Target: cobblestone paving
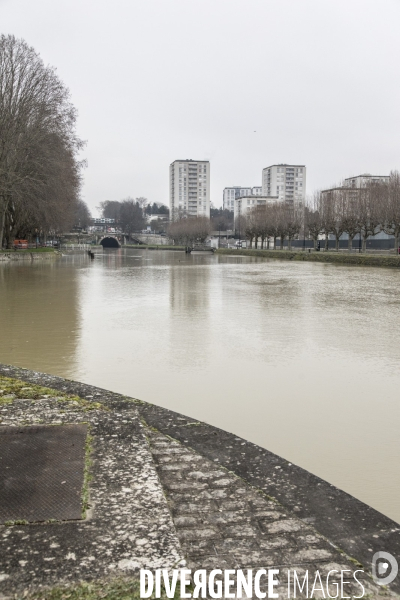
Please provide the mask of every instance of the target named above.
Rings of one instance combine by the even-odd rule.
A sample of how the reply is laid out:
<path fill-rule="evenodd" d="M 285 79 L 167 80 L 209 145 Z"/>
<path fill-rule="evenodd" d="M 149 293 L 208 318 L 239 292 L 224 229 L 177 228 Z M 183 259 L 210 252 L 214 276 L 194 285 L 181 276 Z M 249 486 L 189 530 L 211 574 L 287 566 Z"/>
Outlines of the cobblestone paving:
<path fill-rule="evenodd" d="M 352 572 L 361 566 L 357 566 L 344 554 L 326 540 L 308 523 L 291 514 L 276 502 L 248 485 L 237 476 L 176 441 L 148 427 L 146 433 L 182 548 L 188 561 L 188 569 L 258 569 L 279 568 L 280 572 L 278 577 L 280 584 L 277 590 L 282 598 L 288 598 L 287 578 L 288 569 L 294 570 L 303 577 L 306 569 L 313 576 L 318 569 L 323 579 L 332 570 L 348 570 Z M 382 591 L 367 575 L 359 574 L 367 595 L 377 598 Z M 362 591 L 360 585 L 346 584 L 344 594 L 360 596 Z M 336 590 L 330 589 L 333 596 Z M 304 597 L 297 592 L 297 597 Z M 319 597 L 317 591 L 314 597 Z"/>

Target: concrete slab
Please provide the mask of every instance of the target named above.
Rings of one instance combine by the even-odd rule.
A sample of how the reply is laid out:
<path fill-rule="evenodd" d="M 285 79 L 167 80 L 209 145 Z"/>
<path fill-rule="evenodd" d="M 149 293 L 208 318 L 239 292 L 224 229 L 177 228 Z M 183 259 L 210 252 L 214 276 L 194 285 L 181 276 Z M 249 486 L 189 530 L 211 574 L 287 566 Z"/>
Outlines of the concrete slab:
<path fill-rule="evenodd" d="M 42 425 L 19 427 L 0 426 L 0 522 L 19 521 L 37 522 L 51 520 L 76 520 L 82 518 L 82 491 L 84 475 L 85 446 L 87 431 L 87 424 L 71 424 L 60 426 L 46 426 Z"/>

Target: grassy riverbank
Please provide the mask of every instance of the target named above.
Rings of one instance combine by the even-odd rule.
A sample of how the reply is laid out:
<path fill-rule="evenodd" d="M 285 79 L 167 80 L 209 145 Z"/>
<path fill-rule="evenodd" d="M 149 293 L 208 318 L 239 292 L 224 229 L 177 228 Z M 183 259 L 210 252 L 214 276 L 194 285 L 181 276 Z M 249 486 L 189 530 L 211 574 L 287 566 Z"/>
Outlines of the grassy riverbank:
<path fill-rule="evenodd" d="M 355 265 L 400 268 L 400 256 L 394 255 L 386 255 L 338 252 L 326 252 L 324 251 L 318 252 L 277 250 L 233 249 L 218 249 L 217 254 L 244 256 L 252 256 L 285 260 L 321 262 L 326 263 L 326 262 L 342 264 L 351 264 Z"/>
<path fill-rule="evenodd" d="M 50 247 L 39 247 L 39 248 L 17 249 L 19 250 L 10 249 L 0 250 L 0 253 L 5 254 L 12 254 L 14 255 L 32 253 L 55 253 L 56 251 L 54 248 Z"/>
<path fill-rule="evenodd" d="M 43 260 L 55 260 L 62 256 L 61 252 L 52 248 L 33 248 L 31 249 L 13 251 L 15 250 L 6 250 L 0 251 L 0 262 L 4 264 L 5 263 L 10 263 L 25 262 Z"/>

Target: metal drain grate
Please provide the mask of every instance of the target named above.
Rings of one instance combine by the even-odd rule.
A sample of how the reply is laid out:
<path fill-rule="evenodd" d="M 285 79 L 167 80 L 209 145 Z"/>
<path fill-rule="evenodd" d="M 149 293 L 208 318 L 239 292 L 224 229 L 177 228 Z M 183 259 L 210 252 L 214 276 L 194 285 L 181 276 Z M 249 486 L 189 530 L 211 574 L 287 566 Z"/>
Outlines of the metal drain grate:
<path fill-rule="evenodd" d="M 61 520 L 82 519 L 82 506 L 81 495 L 84 476 L 85 444 L 87 433 L 87 424 L 72 424 L 59 426 L 47 425 L 19 427 L 0 426 L 0 524 L 8 521 L 25 520 L 29 522 L 44 521 L 52 519 Z"/>

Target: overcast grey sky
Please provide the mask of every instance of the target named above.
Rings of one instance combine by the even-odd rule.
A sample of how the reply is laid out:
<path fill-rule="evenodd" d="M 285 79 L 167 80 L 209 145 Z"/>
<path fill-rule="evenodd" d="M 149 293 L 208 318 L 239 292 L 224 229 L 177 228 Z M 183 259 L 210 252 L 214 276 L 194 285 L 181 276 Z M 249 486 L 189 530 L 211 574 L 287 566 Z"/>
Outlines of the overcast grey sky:
<path fill-rule="evenodd" d="M 381 175 L 400 167 L 399 145 L 400 81 L 399 73 L 400 41 L 400 0 L 163 0 L 0 0 L 0 32 L 23 38 L 39 52 L 46 63 L 57 67 L 58 74 L 71 90 L 72 100 L 79 112 L 78 128 L 80 136 L 88 141 L 84 154 L 88 158 L 83 196 L 92 210 L 101 200 L 145 196 L 151 201 L 168 203 L 168 166 L 175 159 L 190 158 L 211 161 L 211 201 L 220 207 L 223 187 L 233 185 L 261 185 L 261 168 L 281 162 L 307 165 L 307 193 L 363 171 Z"/>

